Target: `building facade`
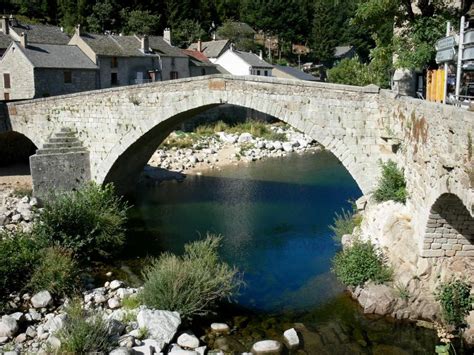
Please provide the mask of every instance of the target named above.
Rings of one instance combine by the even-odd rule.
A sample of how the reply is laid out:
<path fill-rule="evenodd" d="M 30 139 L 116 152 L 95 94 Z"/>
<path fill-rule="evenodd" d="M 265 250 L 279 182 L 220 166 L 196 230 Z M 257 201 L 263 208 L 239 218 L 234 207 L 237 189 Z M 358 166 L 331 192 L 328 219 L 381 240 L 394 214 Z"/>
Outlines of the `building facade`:
<path fill-rule="evenodd" d="M 272 76 L 272 72 L 273 66 L 262 59 L 262 55 L 258 56 L 256 54 L 252 53 L 235 50 L 231 47 L 216 60 L 214 63 L 222 67 L 232 75 L 247 75 L 268 76 Z"/>

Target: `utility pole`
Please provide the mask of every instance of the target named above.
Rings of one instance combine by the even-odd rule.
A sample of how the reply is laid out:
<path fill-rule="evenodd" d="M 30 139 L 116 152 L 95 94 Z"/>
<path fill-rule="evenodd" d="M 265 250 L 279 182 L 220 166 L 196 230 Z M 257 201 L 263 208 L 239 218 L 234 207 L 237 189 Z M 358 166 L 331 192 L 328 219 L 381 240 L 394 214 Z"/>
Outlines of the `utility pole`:
<path fill-rule="evenodd" d="M 459 34 L 458 57 L 457 65 L 456 82 L 456 89 L 455 94 L 456 100 L 459 100 L 460 91 L 460 87 L 461 81 L 463 53 L 464 45 L 463 46 L 464 40 L 464 36 L 465 18 L 463 15 L 461 18 L 460 30 Z"/>
<path fill-rule="evenodd" d="M 448 77 L 448 62 L 445 62 L 444 65 L 444 93 L 443 104 L 446 104 L 447 98 Z M 447 24 L 446 37 L 449 37 L 451 28 L 451 24 L 448 20 Z"/>

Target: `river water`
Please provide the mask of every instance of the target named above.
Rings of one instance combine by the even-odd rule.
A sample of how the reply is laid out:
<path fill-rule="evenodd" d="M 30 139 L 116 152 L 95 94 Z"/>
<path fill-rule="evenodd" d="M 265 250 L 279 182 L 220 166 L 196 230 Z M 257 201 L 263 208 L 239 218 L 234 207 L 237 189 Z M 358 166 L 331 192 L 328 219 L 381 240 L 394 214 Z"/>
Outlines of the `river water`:
<path fill-rule="evenodd" d="M 436 340 L 434 332 L 403 323 L 395 322 L 379 317 L 364 317 L 331 272 L 331 259 L 341 247 L 332 238 L 328 226 L 332 223 L 335 212 L 350 208 L 349 200 L 356 200 L 361 193 L 354 180 L 333 155 L 324 152 L 316 154 L 294 155 L 283 158 L 273 158 L 247 165 L 233 166 L 199 176 L 190 175 L 181 183 L 174 181 L 164 182 L 155 187 L 139 186 L 132 211 L 125 264 L 136 268 L 146 256 L 158 256 L 163 250 L 181 253 L 186 242 L 202 238 L 209 231 L 223 236 L 222 257 L 243 271 L 246 284 L 236 299 L 239 308 L 228 312 L 222 319 L 237 327 L 234 337 L 226 339 L 231 349 L 238 350 L 248 349 L 252 342 L 268 337 L 277 339 L 284 329 L 296 325 L 304 338 L 304 353 L 311 354 L 379 354 L 432 354 Z"/>

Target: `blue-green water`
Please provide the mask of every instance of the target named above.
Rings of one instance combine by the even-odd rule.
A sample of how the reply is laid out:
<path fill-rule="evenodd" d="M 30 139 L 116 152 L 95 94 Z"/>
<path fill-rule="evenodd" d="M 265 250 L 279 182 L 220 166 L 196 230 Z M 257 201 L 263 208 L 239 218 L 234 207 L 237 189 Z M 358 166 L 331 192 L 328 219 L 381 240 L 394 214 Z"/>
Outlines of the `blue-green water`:
<path fill-rule="evenodd" d="M 265 338 L 280 339 L 283 330 L 297 325 L 305 342 L 303 354 L 373 354 L 377 353 L 408 354 L 432 354 L 436 340 L 435 333 L 409 324 L 389 321 L 382 317 L 368 318 L 361 313 L 357 306 L 347 295 L 330 271 L 331 259 L 341 247 L 333 241 L 328 225 L 332 223 L 335 212 L 350 208 L 349 200 L 357 199 L 361 193 L 354 180 L 334 156 L 328 153 L 318 153 L 275 158 L 246 165 L 227 167 L 221 171 L 213 171 L 201 176 L 188 176 L 183 182 L 169 181 L 153 187 L 139 186 L 131 213 L 129 244 L 126 249 L 127 264 L 132 266 L 140 264 L 145 256 L 157 256 L 163 251 L 182 252 L 185 243 L 203 237 L 207 231 L 223 235 L 222 256 L 244 272 L 246 287 L 242 289 L 237 301 L 245 310 L 233 310 L 217 319 L 235 325 L 236 331 L 231 340 L 233 350 L 248 350 L 253 342 Z"/>
<path fill-rule="evenodd" d="M 358 198 L 361 193 L 351 176 L 332 155 L 323 153 L 319 155 L 294 156 L 280 159 L 271 159 L 246 166 L 231 167 L 203 176 L 188 176 L 183 183 L 167 182 L 151 190 L 147 188 L 139 192 L 137 202 L 140 224 L 144 224 L 148 234 L 156 233 L 157 240 L 143 251 L 151 253 L 167 250 L 180 253 L 186 242 L 197 239 L 207 232 L 221 234 L 223 238 L 222 256 L 243 271 L 246 284 L 237 300 L 241 305 L 259 310 L 270 311 L 286 309 L 306 309 L 329 299 L 342 291 L 330 271 L 330 260 L 340 247 L 332 239 L 328 225 L 332 223 L 334 212 L 350 208 L 349 200 Z"/>

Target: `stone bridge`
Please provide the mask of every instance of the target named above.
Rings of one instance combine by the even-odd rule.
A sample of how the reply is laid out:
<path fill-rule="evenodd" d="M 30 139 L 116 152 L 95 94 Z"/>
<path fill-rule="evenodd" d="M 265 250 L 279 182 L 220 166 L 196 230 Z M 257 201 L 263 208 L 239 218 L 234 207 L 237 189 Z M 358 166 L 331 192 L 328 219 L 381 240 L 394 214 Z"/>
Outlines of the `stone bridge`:
<path fill-rule="evenodd" d="M 9 128 L 26 136 L 40 149 L 31 159 L 31 164 L 35 193 L 41 194 L 48 189 L 72 188 L 86 180 L 93 180 L 99 183 L 114 182 L 120 190 L 131 186 L 157 147 L 173 129 L 196 114 L 222 104 L 229 104 L 250 108 L 275 117 L 307 134 L 335 155 L 347 169 L 365 195 L 369 195 L 376 187 L 380 172 L 380 161 L 395 160 L 403 169 L 407 181 L 409 197 L 407 205 L 412 212 L 412 226 L 419 238 L 418 244 L 422 256 L 474 256 L 473 233 L 474 185 L 473 148 L 474 113 L 454 107 L 430 103 L 409 98 L 396 97 L 393 93 L 372 86 L 359 87 L 258 77 L 238 77 L 218 75 L 108 89 L 8 104 Z"/>

